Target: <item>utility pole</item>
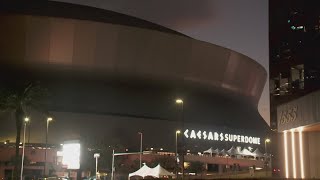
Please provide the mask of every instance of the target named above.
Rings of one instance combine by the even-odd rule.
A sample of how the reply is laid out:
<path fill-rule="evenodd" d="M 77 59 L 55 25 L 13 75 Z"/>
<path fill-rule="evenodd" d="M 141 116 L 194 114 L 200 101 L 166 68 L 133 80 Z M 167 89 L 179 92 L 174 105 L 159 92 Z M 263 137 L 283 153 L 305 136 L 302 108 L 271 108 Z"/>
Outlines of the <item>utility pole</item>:
<path fill-rule="evenodd" d="M 142 149 L 143 141 L 143 133 L 141 132 L 139 132 L 140 136 L 140 158 L 139 156 L 140 164 L 140 169 L 142 165 L 142 151 L 143 147 Z"/>

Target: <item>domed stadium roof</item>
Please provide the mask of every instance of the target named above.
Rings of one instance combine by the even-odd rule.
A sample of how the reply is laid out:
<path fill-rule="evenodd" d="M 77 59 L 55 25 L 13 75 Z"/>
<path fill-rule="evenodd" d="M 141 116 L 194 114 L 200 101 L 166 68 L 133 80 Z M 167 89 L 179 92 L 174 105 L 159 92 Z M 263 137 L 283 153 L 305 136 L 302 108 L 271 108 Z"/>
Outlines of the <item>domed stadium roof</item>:
<path fill-rule="evenodd" d="M 107 23 L 122 25 L 154 30 L 167 33 L 170 33 L 187 37 L 187 36 L 183 34 L 157 24 L 144 20 L 131 16 L 103 9 L 80 5 L 61 2 L 47 1 L 17 1 L 6 1 L 1 3 L 0 9 L 1 13 L 13 13 L 33 15 L 42 16 L 59 17 L 93 21 Z"/>

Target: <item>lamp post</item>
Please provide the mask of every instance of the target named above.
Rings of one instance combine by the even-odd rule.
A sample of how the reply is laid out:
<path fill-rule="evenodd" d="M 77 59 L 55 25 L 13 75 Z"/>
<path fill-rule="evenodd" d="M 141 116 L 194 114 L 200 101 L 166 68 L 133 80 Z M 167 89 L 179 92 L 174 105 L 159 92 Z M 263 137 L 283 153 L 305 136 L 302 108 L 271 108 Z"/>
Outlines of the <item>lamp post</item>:
<path fill-rule="evenodd" d="M 270 143 L 271 141 L 268 137 L 265 141 L 265 151 L 267 155 L 267 143 Z"/>
<path fill-rule="evenodd" d="M 142 151 L 143 137 L 143 133 L 142 132 L 138 132 L 138 133 L 140 136 L 140 153 L 139 157 L 140 163 L 140 169 L 142 165 Z"/>
<path fill-rule="evenodd" d="M 98 159 L 100 156 L 100 154 L 99 153 L 95 153 L 94 156 L 94 157 L 96 160 L 96 174 L 95 172 L 96 176 L 96 179 L 98 179 Z"/>
<path fill-rule="evenodd" d="M 268 173 L 267 174 L 268 170 L 267 172 L 268 166 L 268 158 L 267 147 L 267 143 L 270 143 L 272 141 L 268 138 L 266 139 L 265 140 L 265 147 L 266 161 L 265 160 L 266 166 L 266 176 Z M 271 159 L 271 156 L 270 157 Z"/>
<path fill-rule="evenodd" d="M 178 161 L 178 134 L 182 133 L 180 132 L 182 131 L 178 130 L 175 132 L 175 156 L 176 166 L 175 164 L 176 170 L 176 179 L 178 176 L 178 167 L 177 169 Z"/>
<path fill-rule="evenodd" d="M 112 165 L 111 176 L 111 180 L 114 180 L 114 173 L 115 169 L 114 164 L 115 163 L 114 160 L 115 156 L 115 152 L 113 148 L 112 153 Z"/>
<path fill-rule="evenodd" d="M 182 99 L 180 98 L 179 98 L 175 100 L 176 104 L 180 105 L 181 107 L 181 125 L 182 123 L 181 127 L 183 131 L 184 129 L 184 103 Z M 181 151 L 181 156 L 182 172 L 182 180 L 184 179 L 184 138 L 182 138 L 181 141 L 182 146 Z"/>
<path fill-rule="evenodd" d="M 49 124 L 53 119 L 50 117 L 48 117 L 46 123 L 46 135 L 45 150 L 45 156 L 44 171 L 44 175 L 46 175 L 46 171 L 47 165 L 46 167 L 47 163 L 47 150 L 48 146 L 47 148 L 48 142 L 48 136 Z"/>
<path fill-rule="evenodd" d="M 25 117 L 24 121 L 24 125 L 23 140 L 23 145 L 22 154 L 21 169 L 20 176 L 20 180 L 23 180 L 23 174 L 24 164 L 25 148 L 25 142 L 26 130 L 26 126 L 29 121 L 29 118 L 27 117 Z"/>

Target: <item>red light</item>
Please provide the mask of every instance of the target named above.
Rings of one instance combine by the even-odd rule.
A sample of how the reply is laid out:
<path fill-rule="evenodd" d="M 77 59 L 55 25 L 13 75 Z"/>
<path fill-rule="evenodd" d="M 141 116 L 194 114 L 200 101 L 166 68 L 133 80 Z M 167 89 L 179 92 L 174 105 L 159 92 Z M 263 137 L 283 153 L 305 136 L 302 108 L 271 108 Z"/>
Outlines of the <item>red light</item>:
<path fill-rule="evenodd" d="M 278 169 L 278 172 L 280 172 L 280 169 Z"/>
<path fill-rule="evenodd" d="M 274 172 L 276 172 L 276 169 L 273 169 Z"/>

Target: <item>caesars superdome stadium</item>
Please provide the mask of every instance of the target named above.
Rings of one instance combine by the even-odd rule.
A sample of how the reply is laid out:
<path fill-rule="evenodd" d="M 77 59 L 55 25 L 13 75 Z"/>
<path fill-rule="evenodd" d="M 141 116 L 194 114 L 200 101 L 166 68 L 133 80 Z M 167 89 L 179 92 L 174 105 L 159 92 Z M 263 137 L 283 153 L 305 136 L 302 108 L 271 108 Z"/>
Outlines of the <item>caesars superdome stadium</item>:
<path fill-rule="evenodd" d="M 43 1 L 17 4 L 9 1 L 1 5 L 0 51 L 1 69 L 0 73 L 1 87 L 12 86 L 26 82 L 37 81 L 50 92 L 48 110 L 54 120 L 50 125 L 50 142 L 55 143 L 87 136 L 99 137 L 120 142 L 129 147 L 138 147 L 137 133 L 141 130 L 144 134 L 144 147 L 163 147 L 169 149 L 174 146 L 175 130 L 183 128 L 183 134 L 192 144 L 203 143 L 207 146 L 234 146 L 244 144 L 264 148 L 264 139 L 269 128 L 257 110 L 257 105 L 267 78 L 267 72 L 260 64 L 244 55 L 226 48 L 194 39 L 172 30 L 144 20 L 118 13 L 86 6 L 57 2 Z M 35 142 L 43 142 L 45 129 L 44 115 L 37 112 L 30 112 L 32 121 L 30 139 Z M 14 141 L 15 131 L 15 124 L 10 125 L 10 114 L 2 117 L 1 121 L 8 123 L 7 128 L 1 127 L 1 141 L 8 139 Z M 176 98 L 181 98 L 184 104 L 176 104 Z"/>

